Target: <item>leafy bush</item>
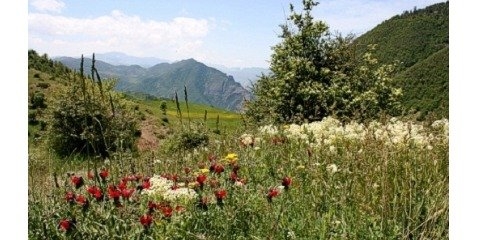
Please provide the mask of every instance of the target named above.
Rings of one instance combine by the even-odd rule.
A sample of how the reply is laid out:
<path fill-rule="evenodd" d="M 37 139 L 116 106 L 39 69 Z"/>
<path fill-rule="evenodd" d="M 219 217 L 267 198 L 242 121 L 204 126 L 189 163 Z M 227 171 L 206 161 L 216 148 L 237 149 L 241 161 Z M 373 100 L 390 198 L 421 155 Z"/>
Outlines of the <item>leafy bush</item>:
<path fill-rule="evenodd" d="M 42 108 L 46 108 L 45 99 L 45 95 L 41 92 L 37 91 L 33 93 L 30 98 L 30 108 L 33 109 Z"/>
<path fill-rule="evenodd" d="M 54 94 L 50 111 L 50 126 L 49 130 L 50 142 L 51 147 L 61 156 L 65 156 L 75 153 L 90 155 L 94 155 L 99 154 L 104 157 L 108 156 L 111 151 L 127 148 L 133 148 L 135 140 L 135 133 L 137 132 L 136 121 L 132 114 L 128 109 L 127 104 L 120 95 L 112 91 L 114 85 L 114 81 L 100 82 L 97 83 L 83 78 L 75 79 Z"/>
<path fill-rule="evenodd" d="M 282 25 L 282 33 L 280 37 L 284 40 L 274 47 L 270 66 L 271 74 L 263 75 L 253 87 L 253 92 L 256 98 L 247 104 L 246 116 L 257 122 L 308 122 L 321 120 L 325 117 L 333 115 L 343 120 L 354 119 L 363 120 L 379 116 L 382 112 L 397 114 L 400 109 L 398 99 L 401 94 L 400 89 L 393 88 L 391 77 L 395 69 L 393 65 L 380 65 L 369 51 L 359 58 L 355 54 L 352 36 L 334 36 L 329 32 L 326 24 L 321 21 L 313 21 L 311 14 L 312 8 L 318 4 L 311 1 L 303 1 L 304 7 L 304 13 L 297 13 L 291 4 L 291 14 L 288 19 L 290 24 Z"/>

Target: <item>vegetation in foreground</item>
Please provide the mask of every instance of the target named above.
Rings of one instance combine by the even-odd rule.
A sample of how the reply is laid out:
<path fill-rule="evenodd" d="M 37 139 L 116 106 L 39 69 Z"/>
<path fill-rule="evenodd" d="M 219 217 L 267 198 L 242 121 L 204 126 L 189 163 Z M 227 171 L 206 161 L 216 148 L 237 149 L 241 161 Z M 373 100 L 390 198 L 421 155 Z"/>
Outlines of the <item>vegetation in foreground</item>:
<path fill-rule="evenodd" d="M 88 91 L 82 91 L 82 81 L 52 84 L 58 80 L 76 79 L 77 74 L 52 63 L 45 58 L 38 66 L 31 65 L 33 78 L 43 79 L 46 70 L 50 75 L 51 85 L 37 83 L 30 89 L 31 133 L 29 144 L 29 167 L 28 234 L 30 239 L 371 239 L 447 239 L 449 234 L 448 177 L 448 141 L 449 131 L 447 119 L 417 122 L 391 117 L 372 118 L 346 121 L 344 117 L 320 116 L 320 121 L 299 121 L 301 125 L 288 123 L 269 125 L 251 123 L 224 125 L 229 130 L 221 131 L 218 119 L 213 127 L 206 124 L 213 118 L 205 112 L 203 121 L 194 115 L 185 95 L 184 106 L 176 99 L 173 109 L 168 101 L 156 100 L 132 100 L 118 94 L 118 102 L 98 77 L 84 77 L 90 82 Z M 144 122 L 153 119 L 170 131 L 158 147 L 145 150 L 135 148 L 135 144 L 117 145 L 135 133 L 129 128 L 111 128 L 112 133 L 118 130 L 117 139 L 103 142 L 105 154 L 94 144 L 97 139 L 104 139 L 106 128 L 99 127 L 99 131 L 80 130 L 89 134 L 84 145 L 91 146 L 92 154 L 85 154 L 79 150 L 61 158 L 46 133 L 62 134 L 52 130 L 51 117 L 59 107 L 70 106 L 75 109 L 93 106 L 100 104 L 100 110 L 78 114 L 62 115 L 65 119 L 76 118 L 81 130 L 83 121 L 102 117 L 122 109 L 132 121 Z M 55 93 L 61 93 L 63 88 L 70 91 L 76 87 L 82 95 L 65 104 L 55 104 Z M 282 120 L 295 121 L 297 114 L 287 115 Z M 104 97 L 92 97 L 103 91 Z M 231 114 L 231 122 L 240 120 Z M 173 119 L 171 109 L 175 110 Z"/>

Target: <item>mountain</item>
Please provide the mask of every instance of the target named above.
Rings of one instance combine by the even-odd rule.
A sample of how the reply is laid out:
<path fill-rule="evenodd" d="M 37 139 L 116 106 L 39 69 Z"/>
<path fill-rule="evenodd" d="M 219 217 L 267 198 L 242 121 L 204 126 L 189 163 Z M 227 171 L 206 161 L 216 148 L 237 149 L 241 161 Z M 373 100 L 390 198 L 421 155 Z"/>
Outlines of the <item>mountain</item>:
<path fill-rule="evenodd" d="M 397 86 L 401 86 L 404 92 L 402 102 L 409 112 L 418 112 L 422 115 L 432 114 L 439 117 L 448 117 L 449 73 L 449 48 L 449 2 L 433 4 L 423 9 L 414 9 L 395 16 L 385 21 L 359 37 L 355 41 L 358 53 L 365 52 L 369 44 L 376 44 L 375 55 L 380 63 L 387 64 L 397 61 L 400 63 L 398 72 L 395 78 Z"/>
<path fill-rule="evenodd" d="M 109 52 L 107 53 L 98 53 L 94 55 L 96 55 L 96 59 L 99 60 L 106 62 L 113 65 L 138 65 L 146 68 L 151 67 L 155 65 L 160 63 L 169 62 L 168 60 L 159 58 L 151 57 L 137 57 L 128 55 L 124 53 L 118 52 Z"/>
<path fill-rule="evenodd" d="M 116 66 L 96 59 L 95 65 L 99 72 L 102 78 L 115 78 L 118 80 L 117 85 L 117 89 L 121 91 L 138 92 L 146 93 L 158 97 L 173 98 L 176 91 L 180 100 L 184 98 L 184 88 L 186 85 L 188 97 L 188 101 L 212 106 L 224 109 L 236 111 L 241 111 L 243 106 L 244 99 L 251 99 L 251 94 L 230 76 L 214 68 L 208 66 L 193 59 L 189 59 L 172 63 L 161 63 L 148 68 L 144 68 L 138 65 L 125 66 L 125 65 Z M 78 70 L 80 65 L 80 59 L 64 57 L 54 59 L 71 68 Z M 84 68 L 87 75 L 91 68 L 91 59 L 84 58 Z"/>
<path fill-rule="evenodd" d="M 254 67 L 238 68 L 240 67 L 230 68 L 225 66 L 219 65 L 212 65 L 212 66 L 225 73 L 234 77 L 236 81 L 240 83 L 243 87 L 248 88 L 252 86 L 252 84 L 256 82 L 263 72 L 266 75 L 270 73 L 269 69 L 264 68 Z"/>

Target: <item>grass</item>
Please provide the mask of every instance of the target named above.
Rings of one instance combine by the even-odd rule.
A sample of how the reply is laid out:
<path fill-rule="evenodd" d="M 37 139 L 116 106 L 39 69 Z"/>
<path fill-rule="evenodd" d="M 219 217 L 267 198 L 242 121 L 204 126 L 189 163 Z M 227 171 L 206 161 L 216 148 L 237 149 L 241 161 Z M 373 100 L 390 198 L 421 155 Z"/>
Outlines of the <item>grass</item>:
<path fill-rule="evenodd" d="M 424 134 L 439 136 L 429 142 L 432 149 L 406 141 L 402 144 L 389 145 L 369 132 L 361 142 L 338 138 L 331 145 L 312 144 L 309 140 L 293 137 L 282 131 L 272 135 L 265 134 L 253 129 L 247 130 L 256 139 L 252 145 L 242 145 L 239 140 L 241 131 L 211 139 L 206 147 L 189 150 L 170 152 L 161 148 L 153 152 L 116 154 L 106 161 L 73 157 L 69 159 L 59 159 L 45 153 L 45 148 L 32 147 L 30 151 L 29 182 L 29 238 L 34 239 L 93 239 L 97 238 L 120 239 L 448 239 L 448 143 L 443 141 L 438 131 L 426 126 Z M 170 179 L 176 175 L 178 185 L 188 181 L 197 195 L 194 199 L 183 201 L 167 201 L 162 193 L 147 195 L 136 190 L 128 201 L 120 197 L 121 208 L 111 199 L 98 202 L 86 191 L 87 186 L 97 185 L 103 188 L 106 194 L 108 185 L 117 185 L 121 178 L 132 174 L 139 174 L 145 177 L 159 178 L 159 174 Z M 65 193 L 69 191 L 86 196 L 90 202 L 88 209 L 84 210 L 76 204 L 69 204 L 65 199 Z M 94 168 L 98 171 L 104 168 L 108 169 L 110 174 L 105 182 L 89 180 L 86 173 Z M 140 222 L 140 217 L 150 212 L 148 206 L 149 201 L 165 205 L 151 212 L 153 223 L 145 228 Z M 196 182 L 198 176 L 215 164 L 223 165 L 225 171 L 221 173 L 207 172 L 203 189 Z M 87 185 L 75 190 L 66 173 L 73 173 L 85 179 Z M 69 231 L 59 230 L 58 223 L 63 219 L 76 219 L 76 228 Z M 230 181 L 234 165 L 225 159 L 229 153 L 237 153 L 237 181 Z M 228 195 L 219 204 L 214 192 L 219 189 L 225 189 Z M 291 177 L 292 183 L 287 191 L 282 186 L 283 177 Z M 164 213 L 166 206 L 176 209 L 179 205 L 184 210 L 174 211 L 170 217 Z M 267 195 L 273 188 L 281 192 L 269 201 Z M 55 187 L 53 175 L 58 177 L 59 187 Z M 131 188 L 135 188 L 140 182 L 129 182 Z M 198 203 L 203 198 L 208 199 L 204 205 Z M 245 183 L 240 187 L 239 180 Z"/>

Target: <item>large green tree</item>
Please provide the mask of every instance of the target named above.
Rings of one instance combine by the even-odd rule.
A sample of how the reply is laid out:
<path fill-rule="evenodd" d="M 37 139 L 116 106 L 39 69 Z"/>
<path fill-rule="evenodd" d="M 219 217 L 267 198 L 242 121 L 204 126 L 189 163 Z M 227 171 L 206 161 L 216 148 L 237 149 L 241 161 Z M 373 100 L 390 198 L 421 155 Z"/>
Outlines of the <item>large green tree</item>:
<path fill-rule="evenodd" d="M 279 37 L 283 40 L 273 48 L 270 64 L 270 74 L 261 76 L 257 83 L 253 85 L 254 100 L 247 104 L 246 116 L 257 122 L 296 122 L 317 121 L 327 116 L 333 115 L 343 120 L 354 119 L 361 120 L 373 118 L 384 112 L 391 114 L 397 114 L 400 108 L 398 99 L 401 94 L 401 90 L 392 87 L 391 81 L 394 70 L 394 65 L 380 65 L 373 57 L 370 51 L 361 56 L 356 56 L 353 41 L 353 36 L 343 36 L 330 33 L 327 24 L 322 21 L 315 21 L 311 15 L 312 9 L 319 3 L 309 0 L 303 0 L 303 11 L 298 13 L 290 4 L 290 14 L 285 25 L 280 25 L 282 32 Z M 374 45 L 369 50 L 374 51 Z"/>

